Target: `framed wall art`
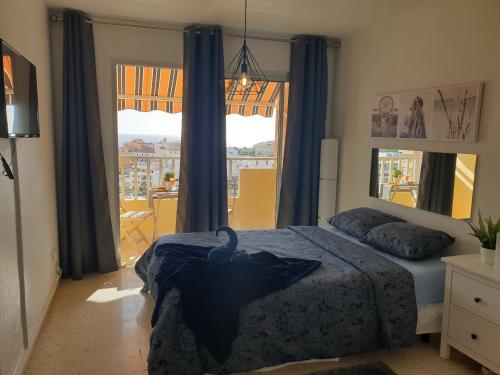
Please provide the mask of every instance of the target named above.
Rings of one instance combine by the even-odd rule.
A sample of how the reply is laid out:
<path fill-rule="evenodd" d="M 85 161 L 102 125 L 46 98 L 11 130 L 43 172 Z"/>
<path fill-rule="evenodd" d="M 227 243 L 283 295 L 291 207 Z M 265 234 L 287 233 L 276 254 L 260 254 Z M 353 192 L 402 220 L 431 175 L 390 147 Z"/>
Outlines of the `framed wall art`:
<path fill-rule="evenodd" d="M 464 142 L 473 142 L 477 141 L 479 125 L 483 84 L 480 81 L 458 85 L 437 87 L 428 89 L 415 90 L 377 95 L 372 111 L 371 137 Z"/>

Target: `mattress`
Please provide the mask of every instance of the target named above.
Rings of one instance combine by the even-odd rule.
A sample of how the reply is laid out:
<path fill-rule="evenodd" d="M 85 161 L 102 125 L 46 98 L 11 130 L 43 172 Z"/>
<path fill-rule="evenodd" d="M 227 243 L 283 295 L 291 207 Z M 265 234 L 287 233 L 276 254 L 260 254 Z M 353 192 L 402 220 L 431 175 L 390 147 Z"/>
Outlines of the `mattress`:
<path fill-rule="evenodd" d="M 413 276 L 417 306 L 421 306 L 439 304 L 443 302 L 444 294 L 445 270 L 445 264 L 441 262 L 440 257 L 433 257 L 422 260 L 409 260 L 400 258 L 377 250 L 372 248 L 373 251 L 387 258 L 408 270 Z M 340 231 L 331 225 L 327 225 L 324 229 L 330 232 L 354 242 L 363 246 L 370 247 L 369 245 L 363 244 L 357 239 Z"/>

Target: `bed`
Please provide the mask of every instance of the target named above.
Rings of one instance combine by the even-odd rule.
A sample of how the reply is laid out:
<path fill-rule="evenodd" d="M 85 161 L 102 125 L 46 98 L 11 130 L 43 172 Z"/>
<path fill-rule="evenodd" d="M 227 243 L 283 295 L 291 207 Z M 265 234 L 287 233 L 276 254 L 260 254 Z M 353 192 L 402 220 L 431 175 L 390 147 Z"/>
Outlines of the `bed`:
<path fill-rule="evenodd" d="M 436 333 L 441 331 L 445 275 L 445 265 L 441 260 L 441 256 L 436 256 L 421 260 L 415 261 L 404 259 L 379 251 L 368 245 L 362 243 L 357 239 L 338 230 L 330 225 L 326 225 L 323 229 L 338 236 L 340 236 L 367 248 L 376 253 L 398 264 L 408 270 L 412 275 L 414 282 L 415 293 L 418 312 L 416 334 L 421 334 Z"/>
<path fill-rule="evenodd" d="M 180 292 L 174 289 L 161 301 L 159 318 L 153 328 L 150 342 L 151 348 L 148 358 L 149 374 L 201 374 L 206 372 L 221 374 L 257 369 L 295 361 L 336 357 L 373 350 L 382 346 L 393 347 L 412 345 L 416 333 L 434 332 L 439 329 L 434 323 L 439 319 L 443 288 L 435 286 L 444 283 L 444 271 L 435 258 L 418 263 L 402 260 L 380 252 L 332 228 L 326 230 L 316 227 L 291 227 L 282 230 L 239 232 L 239 248 L 250 252 L 269 251 L 279 256 L 313 259 L 323 262 L 318 270 L 287 288 L 250 303 L 241 309 L 237 338 L 233 341 L 231 356 L 223 363 L 218 363 L 207 349 L 198 345 L 188 327 L 184 324 L 179 306 Z M 141 258 L 136 265 L 137 272 L 154 298 L 159 294 L 155 280 L 161 261 L 155 254 L 155 248 L 166 243 L 181 243 L 193 245 L 215 246 L 220 244 L 212 233 L 189 233 L 161 237 Z"/>

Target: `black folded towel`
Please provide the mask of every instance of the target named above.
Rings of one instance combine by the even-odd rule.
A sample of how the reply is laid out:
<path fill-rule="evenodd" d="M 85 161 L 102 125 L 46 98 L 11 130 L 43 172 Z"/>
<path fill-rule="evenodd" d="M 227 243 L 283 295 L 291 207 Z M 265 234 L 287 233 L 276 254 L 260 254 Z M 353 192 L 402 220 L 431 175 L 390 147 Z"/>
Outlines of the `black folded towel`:
<path fill-rule="evenodd" d="M 220 264 L 207 261 L 207 254 L 213 248 L 178 244 L 163 244 L 156 247 L 155 254 L 163 257 L 160 269 L 155 278 L 158 286 L 158 295 L 152 321 L 153 326 L 158 318 L 160 307 L 165 296 L 172 288 L 178 288 L 181 292 L 181 303 L 183 319 L 193 333 L 198 343 L 204 344 L 218 362 L 223 363 L 231 354 L 231 345 L 237 334 L 240 308 L 251 301 L 261 298 L 272 292 L 285 288 L 317 269 L 321 265 L 320 261 L 289 258 L 280 258 L 268 252 L 250 254 L 250 262 Z"/>

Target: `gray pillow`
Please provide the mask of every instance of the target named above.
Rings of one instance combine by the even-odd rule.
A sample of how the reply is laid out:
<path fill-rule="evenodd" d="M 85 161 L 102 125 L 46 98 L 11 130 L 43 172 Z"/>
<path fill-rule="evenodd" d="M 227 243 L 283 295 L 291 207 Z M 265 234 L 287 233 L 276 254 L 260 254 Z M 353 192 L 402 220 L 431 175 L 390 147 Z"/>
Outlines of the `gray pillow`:
<path fill-rule="evenodd" d="M 341 231 L 359 239 L 362 240 L 371 229 L 382 224 L 393 222 L 403 222 L 404 220 L 394 216 L 372 209 L 364 207 L 360 207 L 342 212 L 336 215 L 329 220 L 329 223 Z"/>
<path fill-rule="evenodd" d="M 380 250 L 394 255 L 403 258 L 412 260 L 428 258 L 443 250 L 454 242 L 454 238 L 443 232 L 408 223 L 389 223 L 381 225 L 370 230 L 362 241 Z"/>

